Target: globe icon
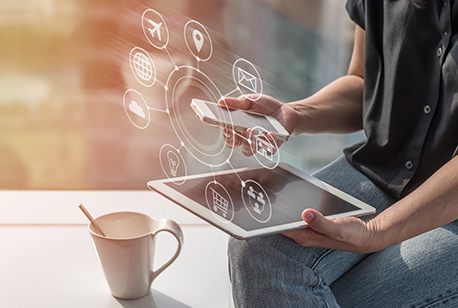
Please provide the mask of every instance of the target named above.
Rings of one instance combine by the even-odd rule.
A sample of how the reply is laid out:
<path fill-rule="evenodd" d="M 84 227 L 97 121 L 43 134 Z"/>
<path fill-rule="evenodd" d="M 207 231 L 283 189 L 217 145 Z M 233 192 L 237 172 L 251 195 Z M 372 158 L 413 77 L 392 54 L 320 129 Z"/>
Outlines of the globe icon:
<path fill-rule="evenodd" d="M 137 76 L 146 81 L 150 80 L 153 76 L 153 70 L 152 65 L 149 59 L 143 53 L 137 52 L 134 57 L 133 60 L 133 65 Z"/>

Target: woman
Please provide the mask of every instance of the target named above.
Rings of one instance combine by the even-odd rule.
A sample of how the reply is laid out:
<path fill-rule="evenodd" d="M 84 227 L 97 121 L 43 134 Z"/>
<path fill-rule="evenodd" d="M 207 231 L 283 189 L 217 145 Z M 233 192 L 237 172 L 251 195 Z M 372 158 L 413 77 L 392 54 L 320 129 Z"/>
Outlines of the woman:
<path fill-rule="evenodd" d="M 229 262 L 235 307 L 458 307 L 458 259 L 455 255 L 458 244 L 458 177 L 458 160 L 456 156 L 458 140 L 458 4 L 451 0 L 436 1 L 392 0 L 348 0 L 347 11 L 356 24 L 354 49 L 348 75 L 336 80 L 311 97 L 285 105 L 266 95 L 256 102 L 243 98 L 227 98 L 226 103 L 230 106 L 275 116 L 293 135 L 321 133 L 348 133 L 364 128 L 368 140 L 345 150 L 345 156 L 315 174 L 320 179 L 376 207 L 379 214 L 371 219 L 345 218 L 329 220 L 305 205 L 302 217 L 310 228 L 246 241 L 231 240 L 229 246 Z M 228 146 L 241 146 L 243 154 L 251 155 L 250 146 L 229 131 L 224 131 Z"/>

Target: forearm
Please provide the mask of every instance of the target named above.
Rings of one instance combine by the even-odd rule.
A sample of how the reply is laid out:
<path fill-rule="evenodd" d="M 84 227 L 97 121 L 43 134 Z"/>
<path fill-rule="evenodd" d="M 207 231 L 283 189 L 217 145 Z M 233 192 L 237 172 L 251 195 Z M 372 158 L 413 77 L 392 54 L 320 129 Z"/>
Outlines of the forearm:
<path fill-rule="evenodd" d="M 457 156 L 439 170 L 420 187 L 402 200 L 396 203 L 369 222 L 372 229 L 375 229 L 373 233 L 377 237 L 371 241 L 377 245 L 373 250 L 377 250 L 388 247 L 423 233 L 450 223 L 458 218 L 458 158 Z"/>
<path fill-rule="evenodd" d="M 355 75 L 346 75 L 336 80 L 310 97 L 299 101 L 288 103 L 298 114 L 298 120 L 293 131 L 293 135 L 327 133 L 350 133 L 362 129 L 362 111 L 363 91 L 364 81 L 362 77 Z"/>

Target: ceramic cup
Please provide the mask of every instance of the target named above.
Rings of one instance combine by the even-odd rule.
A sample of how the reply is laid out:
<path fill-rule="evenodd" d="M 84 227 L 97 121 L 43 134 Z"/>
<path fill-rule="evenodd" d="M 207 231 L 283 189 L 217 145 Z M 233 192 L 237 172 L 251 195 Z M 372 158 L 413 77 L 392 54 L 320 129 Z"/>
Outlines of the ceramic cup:
<path fill-rule="evenodd" d="M 174 261 L 180 253 L 183 241 L 183 235 L 180 226 L 174 221 L 167 219 L 156 219 L 140 213 L 130 212 L 115 212 L 100 217 L 95 220 L 106 236 L 102 236 L 91 222 L 88 226 L 99 261 L 102 266 L 112 294 L 116 297 L 122 299 L 133 299 L 142 297 L 149 294 L 151 285 L 154 279 Z M 162 231 L 170 232 L 178 241 L 177 250 L 170 260 L 154 271 L 153 266 L 155 251 L 155 243 L 156 235 Z"/>

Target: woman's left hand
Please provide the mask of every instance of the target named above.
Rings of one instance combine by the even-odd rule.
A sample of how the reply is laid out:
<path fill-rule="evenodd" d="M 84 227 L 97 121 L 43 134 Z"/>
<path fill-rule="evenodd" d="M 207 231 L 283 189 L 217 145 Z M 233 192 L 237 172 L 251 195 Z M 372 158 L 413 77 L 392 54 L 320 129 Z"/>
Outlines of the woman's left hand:
<path fill-rule="evenodd" d="M 366 221 L 353 217 L 345 217 L 332 220 L 325 217 L 318 211 L 310 209 L 306 209 L 302 214 L 303 220 L 310 226 L 307 228 L 284 232 L 284 235 L 292 239 L 302 246 L 310 246 L 328 248 L 354 252 L 363 253 L 373 252 L 382 249 L 377 241 L 377 227 L 374 219 Z"/>

